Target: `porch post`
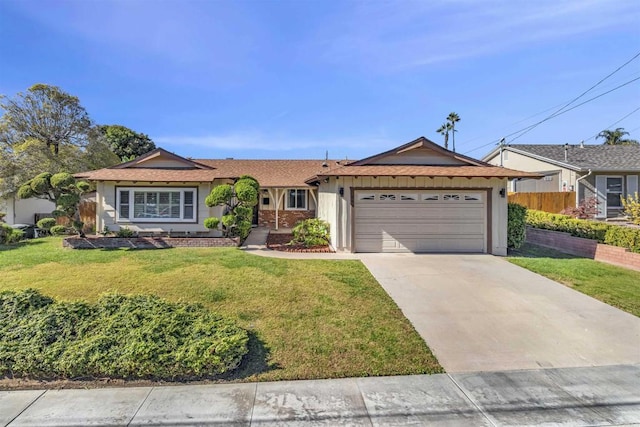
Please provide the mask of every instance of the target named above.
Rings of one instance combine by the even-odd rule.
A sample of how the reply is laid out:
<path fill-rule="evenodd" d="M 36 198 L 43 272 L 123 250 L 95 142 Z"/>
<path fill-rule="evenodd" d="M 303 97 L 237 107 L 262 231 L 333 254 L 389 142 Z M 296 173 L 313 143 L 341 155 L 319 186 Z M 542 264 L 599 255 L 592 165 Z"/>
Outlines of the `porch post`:
<path fill-rule="evenodd" d="M 275 220 L 276 224 L 275 225 L 275 230 L 278 230 L 279 228 L 279 213 L 278 215 L 279 207 L 279 199 L 278 188 L 275 189 L 276 198 L 275 209 L 276 207 Z"/>

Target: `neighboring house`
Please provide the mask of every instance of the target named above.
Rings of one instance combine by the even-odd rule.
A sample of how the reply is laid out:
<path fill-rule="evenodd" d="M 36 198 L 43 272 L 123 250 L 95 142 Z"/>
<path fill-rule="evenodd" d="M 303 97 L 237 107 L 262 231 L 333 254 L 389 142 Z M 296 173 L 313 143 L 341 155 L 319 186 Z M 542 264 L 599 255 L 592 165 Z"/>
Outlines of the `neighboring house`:
<path fill-rule="evenodd" d="M 581 145 L 531 145 L 509 144 L 495 149 L 482 159 L 488 163 L 525 171 L 536 172 L 544 176 L 543 179 L 535 182 L 527 179 L 516 179 L 511 182 L 511 191 L 522 192 L 576 191 L 576 205 L 591 197 L 597 197 L 598 202 L 596 218 L 618 217 L 622 211 L 621 198 L 638 192 L 638 183 L 640 175 L 640 146 Z"/>
<path fill-rule="evenodd" d="M 292 227 L 299 219 L 317 217 L 327 221 L 331 226 L 331 243 L 338 250 L 357 252 L 468 252 L 506 254 L 507 209 L 506 188 L 509 179 L 524 177 L 540 177 L 535 174 L 497 167 L 447 150 L 422 137 L 397 148 L 356 162 L 343 162 L 315 160 L 192 160 L 158 149 L 127 163 L 77 175 L 95 182 L 97 187 L 97 230 L 109 227 L 112 231 L 124 226 L 139 232 L 175 232 L 207 233 L 202 223 L 205 217 L 222 215 L 222 207 L 206 207 L 205 198 L 216 185 L 233 181 L 244 174 L 256 177 L 261 187 L 255 222 L 275 229 Z"/>
<path fill-rule="evenodd" d="M 19 199 L 12 196 L 8 196 L 0 199 L 0 211 L 6 214 L 4 221 L 10 225 L 17 224 L 34 224 L 37 222 L 36 217 L 40 218 L 50 216 L 55 209 L 55 205 L 51 201 L 36 198 L 26 199 Z"/>

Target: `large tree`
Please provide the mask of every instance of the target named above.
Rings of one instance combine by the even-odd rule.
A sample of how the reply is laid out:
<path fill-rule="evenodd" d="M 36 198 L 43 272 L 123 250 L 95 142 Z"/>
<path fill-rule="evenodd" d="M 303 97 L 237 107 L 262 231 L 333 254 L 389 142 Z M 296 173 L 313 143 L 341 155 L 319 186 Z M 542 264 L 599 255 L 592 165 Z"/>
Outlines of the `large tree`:
<path fill-rule="evenodd" d="M 71 146 L 82 147 L 86 144 L 88 132 L 91 126 L 91 120 L 78 98 L 63 91 L 58 87 L 44 84 L 35 84 L 28 89 L 26 93 L 18 93 L 15 97 L 11 98 L 0 96 L 0 106 L 4 111 L 0 124 L 3 135 L 2 140 L 9 142 L 21 142 L 31 139 L 40 141 L 48 148 L 53 150 L 54 154 L 58 154 L 61 146 Z"/>
<path fill-rule="evenodd" d="M 110 166 L 119 163 L 120 159 L 112 153 L 104 141 L 89 138 L 91 122 L 86 112 L 77 98 L 64 92 L 58 87 L 39 84 L 33 86 L 25 93 L 20 93 L 13 98 L 2 96 L 0 100 L 0 107 L 3 111 L 0 121 L 0 195 L 14 194 L 21 185 L 36 175 L 46 172 L 53 174 L 60 172 L 73 173 Z"/>
<path fill-rule="evenodd" d="M 101 125 L 96 127 L 91 131 L 96 133 L 103 138 L 105 142 L 114 153 L 123 161 L 127 161 L 153 150 L 156 148 L 154 142 L 145 134 L 136 132 L 124 126 L 118 125 Z"/>
<path fill-rule="evenodd" d="M 604 139 L 603 145 L 638 145 L 640 144 L 637 140 L 625 138 L 624 137 L 630 133 L 625 131 L 624 132 L 624 128 L 617 128 L 614 130 L 604 130 L 599 133 L 597 137 Z"/>

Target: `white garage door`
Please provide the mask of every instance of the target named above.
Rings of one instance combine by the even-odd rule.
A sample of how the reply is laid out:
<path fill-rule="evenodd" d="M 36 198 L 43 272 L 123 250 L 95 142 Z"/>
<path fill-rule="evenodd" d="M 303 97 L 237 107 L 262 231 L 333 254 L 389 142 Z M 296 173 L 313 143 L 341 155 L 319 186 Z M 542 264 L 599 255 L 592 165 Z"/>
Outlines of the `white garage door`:
<path fill-rule="evenodd" d="M 371 191 L 360 190 L 355 192 L 355 251 L 360 252 L 486 252 L 486 202 L 486 191 L 464 191 L 396 190 L 390 189 Z"/>

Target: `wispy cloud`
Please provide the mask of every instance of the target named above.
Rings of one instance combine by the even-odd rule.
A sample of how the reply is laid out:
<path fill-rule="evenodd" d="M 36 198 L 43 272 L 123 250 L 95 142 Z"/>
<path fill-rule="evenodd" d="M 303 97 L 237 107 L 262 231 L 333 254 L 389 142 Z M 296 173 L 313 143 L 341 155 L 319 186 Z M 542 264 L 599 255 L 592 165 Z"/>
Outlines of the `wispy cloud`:
<path fill-rule="evenodd" d="M 594 34 L 613 28 L 619 29 L 626 25 L 632 32 L 640 18 L 640 4 L 635 0 L 603 1 L 587 0 L 509 1 L 441 0 L 443 1 L 368 2 L 356 3 L 356 7 L 343 11 L 343 14 L 308 41 L 323 61 L 352 66 L 367 67 L 373 71 L 393 71 L 489 55 L 513 49 L 523 49 L 539 43 L 551 43 L 572 37 Z"/>

